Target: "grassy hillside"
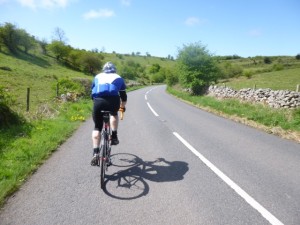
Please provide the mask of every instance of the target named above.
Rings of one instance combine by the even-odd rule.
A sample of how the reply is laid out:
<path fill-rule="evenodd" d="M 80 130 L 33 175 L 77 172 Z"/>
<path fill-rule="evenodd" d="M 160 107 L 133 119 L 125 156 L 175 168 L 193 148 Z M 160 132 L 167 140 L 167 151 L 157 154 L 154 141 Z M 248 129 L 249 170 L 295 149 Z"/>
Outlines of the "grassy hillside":
<path fill-rule="evenodd" d="M 20 52 L 18 56 L 11 55 L 0 52 L 0 86 L 4 87 L 5 91 L 10 94 L 15 101 L 14 104 L 10 105 L 12 109 L 22 114 L 26 111 L 26 104 L 27 88 L 30 88 L 30 112 L 32 113 L 37 112 L 42 105 L 48 103 L 54 99 L 56 95 L 56 85 L 58 80 L 64 78 L 84 78 L 92 80 L 93 75 L 75 71 L 67 67 L 56 61 L 56 59 L 51 57 L 40 54 L 27 55 Z M 103 54 L 104 56 L 103 63 L 110 61 L 114 62 L 117 66 L 125 63 L 129 61 L 133 61 L 146 68 L 156 63 L 160 64 L 161 67 L 170 68 L 174 63 L 174 61 L 164 59 L 155 57 L 133 56 L 124 56 L 120 57 L 116 54 Z"/>
<path fill-rule="evenodd" d="M 226 81 L 226 82 L 223 83 L 231 87 L 236 90 L 238 90 L 244 88 L 269 88 L 273 90 L 289 90 L 296 91 L 297 85 L 298 83 L 300 86 L 300 68 L 293 68 L 291 69 L 285 69 L 285 70 L 269 72 L 261 73 L 254 75 L 250 78 L 248 78 L 244 76 Z"/>
<path fill-rule="evenodd" d="M 245 58 L 228 60 L 218 61 L 222 64 L 229 64 L 232 68 L 238 69 L 242 72 L 242 76 L 235 77 L 227 79 L 221 80 L 219 84 L 224 84 L 234 89 L 238 90 L 242 88 L 269 88 L 275 90 L 289 90 L 296 91 L 297 84 L 300 84 L 300 60 L 298 60 L 294 57 L 288 56 L 277 56 L 275 57 L 266 57 L 270 59 L 269 63 L 264 62 L 265 57 Z"/>
<path fill-rule="evenodd" d="M 38 107 L 55 98 L 56 94 L 56 88 L 57 80 L 63 78 L 73 78 L 78 77 L 91 79 L 91 77 L 67 68 L 56 62 L 56 60 L 48 56 L 38 55 L 31 56 L 20 53 L 17 57 L 0 53 L 0 77 L 0 83 L 2 87 L 4 87 L 6 92 L 10 94 L 15 101 L 16 102 L 9 107 L 22 114 L 26 111 L 26 102 L 27 88 L 30 88 L 30 111 L 34 112 L 38 110 Z"/>

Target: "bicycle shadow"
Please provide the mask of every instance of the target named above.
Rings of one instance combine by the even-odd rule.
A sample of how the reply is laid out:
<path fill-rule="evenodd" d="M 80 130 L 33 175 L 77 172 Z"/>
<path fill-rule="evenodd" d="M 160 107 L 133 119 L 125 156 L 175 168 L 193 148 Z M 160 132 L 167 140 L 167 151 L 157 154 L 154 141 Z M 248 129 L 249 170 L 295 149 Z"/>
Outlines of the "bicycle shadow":
<path fill-rule="evenodd" d="M 188 163 L 181 161 L 169 161 L 163 158 L 159 158 L 153 161 L 143 161 L 142 159 L 135 155 L 127 153 L 119 153 L 111 156 L 113 167 L 118 170 L 110 175 L 106 175 L 106 178 L 104 192 L 108 195 L 114 198 L 122 200 L 130 200 L 138 198 L 147 195 L 149 192 L 149 186 L 146 180 L 154 182 L 171 182 L 181 180 L 183 180 L 185 175 L 188 170 Z"/>

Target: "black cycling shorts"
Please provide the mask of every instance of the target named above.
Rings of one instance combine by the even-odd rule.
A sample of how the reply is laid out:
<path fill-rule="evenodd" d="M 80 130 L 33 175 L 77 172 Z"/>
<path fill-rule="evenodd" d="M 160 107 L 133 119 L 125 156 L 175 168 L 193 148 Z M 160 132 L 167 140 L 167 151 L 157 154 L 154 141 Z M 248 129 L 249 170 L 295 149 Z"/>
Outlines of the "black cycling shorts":
<path fill-rule="evenodd" d="M 93 112 L 93 119 L 95 126 L 94 130 L 98 130 L 100 131 L 102 130 L 103 122 L 103 116 L 101 112 L 102 111 L 110 111 L 112 115 L 117 115 L 120 105 L 120 97 L 118 96 L 104 96 L 102 97 L 96 98 L 92 101 L 94 101 Z"/>

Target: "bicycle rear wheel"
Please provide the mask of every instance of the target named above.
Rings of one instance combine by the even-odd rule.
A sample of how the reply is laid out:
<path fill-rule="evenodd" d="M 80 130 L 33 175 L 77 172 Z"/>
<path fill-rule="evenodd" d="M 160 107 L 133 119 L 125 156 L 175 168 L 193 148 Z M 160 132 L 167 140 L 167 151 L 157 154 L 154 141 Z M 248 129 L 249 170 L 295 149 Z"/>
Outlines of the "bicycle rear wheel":
<path fill-rule="evenodd" d="M 105 178 L 106 162 L 106 153 L 105 144 L 101 146 L 100 165 L 99 164 L 100 168 L 100 186 L 102 190 L 104 187 Z"/>

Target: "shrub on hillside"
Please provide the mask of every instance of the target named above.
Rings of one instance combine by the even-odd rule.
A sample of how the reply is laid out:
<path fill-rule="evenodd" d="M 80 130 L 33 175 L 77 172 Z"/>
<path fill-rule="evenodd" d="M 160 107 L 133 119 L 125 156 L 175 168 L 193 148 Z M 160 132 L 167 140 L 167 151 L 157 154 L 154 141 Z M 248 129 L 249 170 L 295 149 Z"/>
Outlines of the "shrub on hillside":
<path fill-rule="evenodd" d="M 61 78 L 63 79 L 58 80 L 58 84 L 59 94 L 62 95 L 62 94 L 67 95 L 68 93 L 73 95 L 77 97 L 83 96 L 87 97 L 90 93 L 91 81 L 88 79 L 77 78 L 73 79 Z M 54 85 L 53 88 L 55 88 L 58 86 Z"/>
<path fill-rule="evenodd" d="M 271 58 L 269 57 L 264 57 L 264 63 L 267 64 L 271 64 L 272 62 Z"/>
<path fill-rule="evenodd" d="M 9 106 L 13 101 L 13 100 L 9 94 L 3 89 L 5 88 L 0 87 L 0 128 L 3 128 L 8 127 L 11 125 L 18 124 L 22 123 L 23 119 L 17 115 L 14 111 L 11 110 Z"/>
<path fill-rule="evenodd" d="M 20 117 L 6 105 L 2 103 L 0 103 L 0 129 L 6 128 L 12 125 L 21 124 L 24 120 Z"/>
<path fill-rule="evenodd" d="M 276 71 L 280 71 L 284 69 L 284 65 L 280 64 L 274 64 L 273 66 L 273 70 Z"/>
<path fill-rule="evenodd" d="M 244 72 L 243 70 L 243 75 L 249 79 L 253 76 L 253 71 L 249 70 L 245 70 Z"/>

